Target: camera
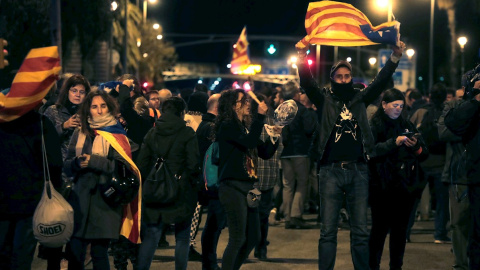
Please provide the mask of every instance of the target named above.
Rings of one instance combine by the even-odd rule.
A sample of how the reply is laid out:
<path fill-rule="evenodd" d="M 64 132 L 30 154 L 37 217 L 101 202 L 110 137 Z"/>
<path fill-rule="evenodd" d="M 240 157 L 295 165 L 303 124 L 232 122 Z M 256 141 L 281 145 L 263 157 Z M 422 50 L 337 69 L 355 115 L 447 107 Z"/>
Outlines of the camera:
<path fill-rule="evenodd" d="M 473 70 L 469 71 L 463 75 L 462 80 L 462 85 L 465 89 L 464 99 L 471 99 L 477 95 L 478 94 L 480 94 L 480 89 L 473 88 L 473 87 L 475 83 L 476 82 L 480 80 L 480 65 L 479 63 Z"/>

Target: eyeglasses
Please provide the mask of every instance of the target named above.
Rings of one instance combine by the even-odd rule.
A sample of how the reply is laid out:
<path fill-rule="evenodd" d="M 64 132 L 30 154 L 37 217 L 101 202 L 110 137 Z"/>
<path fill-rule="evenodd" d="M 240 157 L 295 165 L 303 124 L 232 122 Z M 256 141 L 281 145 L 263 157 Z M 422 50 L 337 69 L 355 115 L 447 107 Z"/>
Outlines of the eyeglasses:
<path fill-rule="evenodd" d="M 84 90 L 79 90 L 74 88 L 70 88 L 69 91 L 76 95 L 78 93 L 81 95 L 85 95 L 86 93 L 86 91 Z"/>

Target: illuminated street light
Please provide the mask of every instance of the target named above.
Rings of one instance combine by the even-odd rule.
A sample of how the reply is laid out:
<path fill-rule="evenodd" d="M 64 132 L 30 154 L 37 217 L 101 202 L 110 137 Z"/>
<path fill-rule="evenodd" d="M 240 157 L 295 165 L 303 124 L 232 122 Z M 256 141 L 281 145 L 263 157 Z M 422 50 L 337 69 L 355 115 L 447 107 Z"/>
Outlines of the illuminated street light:
<path fill-rule="evenodd" d="M 293 55 L 290 59 L 290 62 L 293 63 L 297 63 L 298 58 L 294 56 Z"/>
<path fill-rule="evenodd" d="M 466 37 L 462 36 L 463 37 L 459 37 L 457 40 L 460 46 L 461 50 L 461 75 L 463 76 L 464 72 L 465 74 L 465 70 L 464 66 L 465 64 L 464 53 L 464 49 L 465 45 L 467 42 L 468 41 Z"/>
<path fill-rule="evenodd" d="M 152 4 L 154 4 L 158 1 L 156 0 L 150 0 L 148 1 Z"/>
<path fill-rule="evenodd" d="M 157 35 L 157 40 L 161 40 L 163 37 L 163 35 L 159 34 L 161 35 Z"/>
<path fill-rule="evenodd" d="M 377 58 L 375 57 L 370 57 L 372 58 L 368 58 L 370 59 L 368 60 L 370 64 L 372 67 L 376 64 L 377 60 Z"/>
<path fill-rule="evenodd" d="M 202 84 L 204 82 L 202 80 L 198 80 L 197 82 L 198 84 Z"/>
<path fill-rule="evenodd" d="M 154 23 L 156 24 L 153 24 L 153 29 L 157 30 L 158 28 L 159 30 L 160 26 L 158 23 Z"/>
<path fill-rule="evenodd" d="M 351 57 L 347 57 L 346 61 L 350 63 L 352 60 L 352 58 Z"/>
<path fill-rule="evenodd" d="M 231 64 L 227 64 L 227 68 L 231 68 Z"/>
<path fill-rule="evenodd" d="M 391 22 L 392 20 L 393 15 L 392 8 L 392 1 L 394 0 L 376 0 L 376 5 L 381 9 L 387 9 L 387 14 L 388 22 Z"/>
<path fill-rule="evenodd" d="M 415 50 L 413 49 L 409 49 L 405 51 L 407 52 L 406 53 L 409 59 L 410 59 L 414 56 L 415 52 Z"/>
<path fill-rule="evenodd" d="M 114 0 L 111 4 L 111 10 L 114 11 L 118 8 L 118 3 L 115 1 Z"/>
<path fill-rule="evenodd" d="M 143 56 L 145 58 L 147 58 L 148 57 L 148 53 L 144 53 Z"/>
<path fill-rule="evenodd" d="M 141 45 L 141 39 L 139 38 L 137 38 L 137 47 L 140 47 Z"/>

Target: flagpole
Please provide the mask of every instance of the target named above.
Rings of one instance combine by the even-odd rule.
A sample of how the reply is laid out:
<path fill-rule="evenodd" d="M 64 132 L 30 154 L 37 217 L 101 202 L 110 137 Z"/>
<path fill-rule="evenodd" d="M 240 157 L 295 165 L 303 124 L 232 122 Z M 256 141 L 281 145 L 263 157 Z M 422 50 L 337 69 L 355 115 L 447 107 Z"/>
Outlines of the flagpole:
<path fill-rule="evenodd" d="M 320 80 L 320 61 L 321 45 L 317 44 L 316 47 L 316 76 L 317 82 L 321 85 L 323 85 L 324 84 L 320 82 L 324 80 Z"/>
<path fill-rule="evenodd" d="M 430 31 L 429 50 L 429 80 L 427 92 L 428 94 L 433 84 L 433 53 L 434 49 L 433 46 L 433 42 L 434 36 L 433 38 L 434 26 L 434 14 L 435 0 L 431 0 L 431 10 L 430 27 Z"/>

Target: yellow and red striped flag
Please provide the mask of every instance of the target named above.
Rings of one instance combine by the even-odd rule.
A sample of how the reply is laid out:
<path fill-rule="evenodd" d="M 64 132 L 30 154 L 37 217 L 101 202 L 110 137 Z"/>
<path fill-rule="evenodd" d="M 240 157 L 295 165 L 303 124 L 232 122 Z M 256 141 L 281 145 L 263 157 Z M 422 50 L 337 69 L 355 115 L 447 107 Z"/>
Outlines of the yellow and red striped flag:
<path fill-rule="evenodd" d="M 0 122 L 8 122 L 16 119 L 33 109 L 39 104 L 56 82 L 58 75 L 61 70 L 57 46 L 53 46 L 35 49 L 32 49 L 28 54 L 17 73 L 15 77 L 8 93 L 0 93 Z"/>
<path fill-rule="evenodd" d="M 297 49 L 302 49 L 311 44 L 338 46 L 358 46 L 373 45 L 381 43 L 384 44 L 398 45 L 400 38 L 400 23 L 397 21 L 387 22 L 375 27 L 370 22 L 364 14 L 353 6 L 349 4 L 333 1 L 321 1 L 317 2 L 311 2 L 308 7 L 305 20 L 305 27 L 308 35 L 296 44 Z"/>
<path fill-rule="evenodd" d="M 231 62 L 231 73 L 235 74 L 239 74 L 240 73 L 249 66 L 251 62 L 250 61 L 248 54 L 248 48 L 247 33 L 246 26 L 245 26 L 242 31 L 235 45 L 234 45 L 232 61 Z"/>
<path fill-rule="evenodd" d="M 116 132 L 114 129 L 102 130 L 98 129 L 94 131 L 107 140 L 110 144 L 129 164 L 131 169 L 139 179 L 140 185 L 137 196 L 128 204 L 124 206 L 124 211 L 121 224 L 120 234 L 127 238 L 130 242 L 137 244 L 141 243 L 140 235 L 141 219 L 142 193 L 141 176 L 140 171 L 132 160 L 131 149 L 128 139 L 124 134 Z"/>

